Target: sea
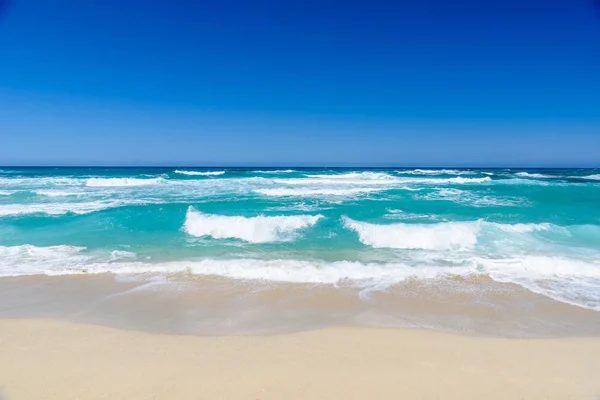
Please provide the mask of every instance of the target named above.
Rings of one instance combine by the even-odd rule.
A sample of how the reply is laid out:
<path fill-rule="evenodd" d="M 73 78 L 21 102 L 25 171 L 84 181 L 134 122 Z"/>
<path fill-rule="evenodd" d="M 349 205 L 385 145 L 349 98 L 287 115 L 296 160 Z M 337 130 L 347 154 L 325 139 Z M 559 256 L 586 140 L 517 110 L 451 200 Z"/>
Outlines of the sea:
<path fill-rule="evenodd" d="M 141 329 L 196 334 L 285 332 L 333 325 L 402 326 L 516 336 L 600 333 L 600 169 L 316 168 L 48 168 L 0 167 L 0 317 L 55 317 Z"/>

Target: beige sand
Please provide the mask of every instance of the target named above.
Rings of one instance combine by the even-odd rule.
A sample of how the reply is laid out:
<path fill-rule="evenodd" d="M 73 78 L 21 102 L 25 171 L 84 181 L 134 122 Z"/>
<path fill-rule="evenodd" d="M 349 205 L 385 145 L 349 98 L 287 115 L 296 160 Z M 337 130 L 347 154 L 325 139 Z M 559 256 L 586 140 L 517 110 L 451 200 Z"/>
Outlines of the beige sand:
<path fill-rule="evenodd" d="M 158 335 L 50 320 L 0 320 L 0 386 L 4 400 L 85 399 L 364 399 L 600 399 L 600 338 L 538 339 L 507 339 L 472 337 L 417 330 L 340 328 L 276 336 L 228 337 L 202 337 Z"/>

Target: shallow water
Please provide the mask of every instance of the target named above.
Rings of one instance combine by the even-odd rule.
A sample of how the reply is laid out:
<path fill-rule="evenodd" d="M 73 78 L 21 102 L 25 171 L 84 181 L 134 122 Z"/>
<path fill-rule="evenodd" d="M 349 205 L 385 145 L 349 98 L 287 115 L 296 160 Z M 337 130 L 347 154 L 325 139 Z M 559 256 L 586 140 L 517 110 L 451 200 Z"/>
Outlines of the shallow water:
<path fill-rule="evenodd" d="M 498 315 L 522 312 L 521 328 L 506 329 L 522 334 L 572 331 L 544 323 L 532 330 L 533 309 L 553 307 L 573 315 L 588 315 L 594 325 L 600 306 L 600 170 L 331 169 L 57 168 L 0 168 L 0 285 L 7 290 L 20 277 L 55 276 L 41 293 L 56 293 L 46 288 L 69 282 L 69 275 L 86 276 L 86 286 L 101 279 L 109 294 L 126 285 L 137 288 L 135 297 L 149 304 L 169 296 L 189 296 L 188 314 L 206 315 L 198 311 L 213 301 L 197 292 L 224 293 L 228 307 L 241 309 L 248 296 L 275 291 L 283 293 L 258 307 L 277 315 L 271 325 L 281 324 L 282 331 L 336 324 L 397 325 L 399 319 L 408 326 L 434 326 L 460 331 L 460 324 L 448 323 L 449 304 L 464 304 L 456 319 L 473 331 L 500 330 L 487 318 L 490 329 L 470 326 L 468 315 L 478 315 L 476 304 L 503 309 Z M 334 312 L 321 312 L 316 304 L 305 318 L 301 308 L 317 293 L 321 305 L 321 295 L 345 299 Z M 249 318 L 232 332 L 270 330 L 255 309 L 256 321 Z M 12 305 L 24 312 L 30 283 L 19 282 Z M 447 310 L 418 318 L 417 308 Z M 281 302 L 292 305 L 290 315 L 275 312 Z M 502 296 L 490 295 L 498 290 L 510 293 Z M 215 315 L 213 325 L 222 326 Z M 174 287 L 185 288 L 171 294 Z"/>

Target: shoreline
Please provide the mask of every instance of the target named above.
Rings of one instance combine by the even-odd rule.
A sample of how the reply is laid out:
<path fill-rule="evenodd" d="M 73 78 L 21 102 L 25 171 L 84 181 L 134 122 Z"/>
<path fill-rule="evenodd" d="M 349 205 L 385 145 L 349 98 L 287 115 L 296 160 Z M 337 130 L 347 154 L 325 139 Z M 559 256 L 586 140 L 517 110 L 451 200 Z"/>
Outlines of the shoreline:
<path fill-rule="evenodd" d="M 53 319 L 153 333 L 208 336 L 284 334 L 336 327 L 411 328 L 495 337 L 533 338 L 600 337 L 600 313 L 556 301 L 511 284 L 497 283 L 490 279 L 449 279 L 425 281 L 408 281 L 381 291 L 362 292 L 361 287 L 235 280 L 213 277 L 197 277 L 186 275 L 172 275 L 158 280 L 152 277 L 132 276 L 127 279 L 109 274 L 96 275 L 0 277 L 0 318 L 32 318 Z"/>
<path fill-rule="evenodd" d="M 512 339 L 462 335 L 425 330 L 389 328 L 333 328 L 281 335 L 257 336 L 219 336 L 205 337 L 147 333 L 46 319 L 0 319 L 0 390 L 5 400 L 46 399 L 129 399 L 136 400 L 160 398 L 195 399 L 307 399 L 365 398 L 488 399 L 526 398 L 531 399 L 597 399 L 600 394 L 600 381 L 596 378 L 600 365 L 600 337 L 548 339 Z"/>

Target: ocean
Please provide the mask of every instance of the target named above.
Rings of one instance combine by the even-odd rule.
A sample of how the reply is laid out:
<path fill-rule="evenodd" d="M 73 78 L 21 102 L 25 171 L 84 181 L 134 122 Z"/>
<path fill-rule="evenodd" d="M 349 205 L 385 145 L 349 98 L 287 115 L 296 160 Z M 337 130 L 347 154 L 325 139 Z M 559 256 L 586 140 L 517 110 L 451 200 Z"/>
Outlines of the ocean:
<path fill-rule="evenodd" d="M 66 296 L 53 312 L 72 319 L 87 314 L 104 321 L 115 310 L 95 313 L 90 310 L 126 294 L 139 297 L 134 314 L 141 315 L 139 307 L 163 307 L 156 301 L 175 302 L 164 315 L 168 319 L 177 314 L 179 319 L 160 326 L 177 324 L 184 332 L 211 331 L 210 327 L 243 327 L 232 332 L 263 332 L 276 325 L 285 330 L 285 326 L 340 324 L 438 326 L 455 331 L 478 325 L 463 321 L 476 310 L 488 310 L 490 324 L 501 308 L 508 320 L 523 312 L 523 320 L 509 329 L 522 332 L 534 313 L 551 304 L 597 324 L 600 307 L 600 169 L 525 169 L 187 168 L 0 168 L 0 298 L 4 304 L 0 315 L 46 314 L 50 303 Z M 554 310 L 537 327 L 557 321 Z M 463 304 L 454 311 L 441 312 L 451 304 Z M 455 316 L 453 322 L 443 321 L 448 312 Z M 148 316 L 143 324 L 154 323 Z"/>

